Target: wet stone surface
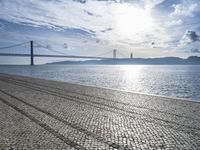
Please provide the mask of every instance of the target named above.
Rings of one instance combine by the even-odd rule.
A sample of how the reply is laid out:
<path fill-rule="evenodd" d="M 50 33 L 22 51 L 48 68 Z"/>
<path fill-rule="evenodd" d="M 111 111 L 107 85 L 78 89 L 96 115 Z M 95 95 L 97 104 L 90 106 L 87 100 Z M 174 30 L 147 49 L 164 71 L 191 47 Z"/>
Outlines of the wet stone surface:
<path fill-rule="evenodd" d="M 127 149 L 183 149 L 187 150 L 190 149 L 194 150 L 200 149 L 200 103 L 162 97 L 146 95 L 92 87 L 52 81 L 19 76 L 0 74 L 0 150 L 37 149 L 79 149 L 104 150 L 108 149 L 112 150 L 117 149 L 123 150 Z"/>

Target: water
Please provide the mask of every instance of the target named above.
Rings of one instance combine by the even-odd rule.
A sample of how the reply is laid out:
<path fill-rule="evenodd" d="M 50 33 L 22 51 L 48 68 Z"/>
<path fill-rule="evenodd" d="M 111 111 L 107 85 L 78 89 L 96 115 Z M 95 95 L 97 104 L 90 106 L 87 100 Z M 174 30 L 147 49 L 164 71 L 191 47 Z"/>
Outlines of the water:
<path fill-rule="evenodd" d="M 55 80 L 86 85 L 89 85 L 101 87 L 111 88 L 130 91 L 135 92 L 139 92 L 158 95 L 174 97 L 183 98 L 190 100 L 200 101 L 200 66 L 189 66 L 179 65 L 175 66 L 165 65 L 115 65 L 117 66 L 109 65 L 59 65 L 42 65 L 33 67 L 27 66 L 0 66 L 0 73 L 6 73 L 15 74 L 47 79 Z"/>

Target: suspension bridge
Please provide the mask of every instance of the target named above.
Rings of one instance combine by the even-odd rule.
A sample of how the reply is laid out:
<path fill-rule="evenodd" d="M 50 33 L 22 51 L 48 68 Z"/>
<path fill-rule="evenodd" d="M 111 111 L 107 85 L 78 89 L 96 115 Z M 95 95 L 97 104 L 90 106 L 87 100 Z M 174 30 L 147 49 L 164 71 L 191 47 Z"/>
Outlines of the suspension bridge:
<path fill-rule="evenodd" d="M 34 64 L 34 58 L 37 57 L 47 57 L 64 58 L 75 58 L 92 59 L 118 59 L 117 56 L 117 54 L 123 56 L 123 58 L 128 58 L 123 54 L 119 52 L 115 49 L 111 51 L 100 54 L 95 56 L 91 56 L 73 55 L 68 55 L 64 53 L 57 50 L 53 49 L 49 46 L 44 46 L 44 45 L 34 41 L 30 41 L 22 43 L 6 46 L 4 47 L 0 47 L 0 56 L 4 56 L 21 57 L 30 57 L 30 65 L 33 66 Z M 35 53 L 36 49 L 37 50 L 42 48 L 44 50 L 49 50 L 45 52 L 47 53 Z M 17 53 L 17 49 L 15 48 L 22 46 L 23 46 L 23 52 L 19 53 Z M 109 55 L 107 54 L 112 54 L 112 57 L 107 57 L 104 55 Z M 50 53 L 50 55 L 48 51 L 52 52 Z M 29 49 L 29 51 L 26 50 Z M 11 52 L 10 50 L 11 48 Z M 5 51 L 2 51 L 3 50 Z"/>

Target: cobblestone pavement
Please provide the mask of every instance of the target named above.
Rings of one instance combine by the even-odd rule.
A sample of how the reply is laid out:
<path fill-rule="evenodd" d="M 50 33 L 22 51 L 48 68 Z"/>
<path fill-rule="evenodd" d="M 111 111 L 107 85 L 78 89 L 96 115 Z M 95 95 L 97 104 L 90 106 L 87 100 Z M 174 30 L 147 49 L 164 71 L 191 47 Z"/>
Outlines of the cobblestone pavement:
<path fill-rule="evenodd" d="M 0 150 L 31 149 L 89 149 L 93 150 L 98 149 L 109 149 L 111 150 L 118 149 L 122 150 L 127 149 L 175 149 L 195 150 L 200 149 L 200 103 L 162 97 L 112 90 L 72 84 L 26 77 L 0 74 Z"/>

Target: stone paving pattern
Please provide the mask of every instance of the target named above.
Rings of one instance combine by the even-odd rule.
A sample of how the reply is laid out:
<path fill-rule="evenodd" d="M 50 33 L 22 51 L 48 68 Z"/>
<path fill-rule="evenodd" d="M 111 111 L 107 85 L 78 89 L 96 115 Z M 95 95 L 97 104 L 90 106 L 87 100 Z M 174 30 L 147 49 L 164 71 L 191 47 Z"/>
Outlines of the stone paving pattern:
<path fill-rule="evenodd" d="M 133 93 L 86 86 L 47 80 L 12 75 L 0 74 L 0 150 L 31 149 L 89 149 L 93 150 L 97 149 L 101 150 L 108 149 L 112 150 L 117 149 L 123 150 L 127 149 L 151 149 L 196 150 L 200 149 L 200 103 L 181 100 L 177 99 L 147 95 L 143 94 Z"/>

